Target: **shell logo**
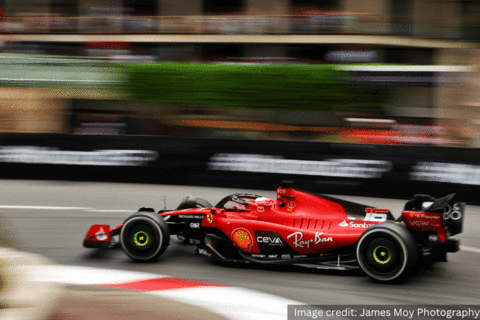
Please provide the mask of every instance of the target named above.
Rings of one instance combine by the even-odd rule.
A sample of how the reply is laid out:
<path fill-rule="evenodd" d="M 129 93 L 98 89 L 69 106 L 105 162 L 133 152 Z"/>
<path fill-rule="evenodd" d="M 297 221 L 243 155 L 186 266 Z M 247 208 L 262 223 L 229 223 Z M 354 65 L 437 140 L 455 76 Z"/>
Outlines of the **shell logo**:
<path fill-rule="evenodd" d="M 99 231 L 95 233 L 95 238 L 100 241 L 104 241 L 108 239 L 108 235 L 105 231 L 103 227 L 100 227 Z"/>
<path fill-rule="evenodd" d="M 249 250 L 253 243 L 253 239 L 249 231 L 243 228 L 236 228 L 232 233 L 231 237 L 233 242 L 240 248 L 245 250 Z"/>

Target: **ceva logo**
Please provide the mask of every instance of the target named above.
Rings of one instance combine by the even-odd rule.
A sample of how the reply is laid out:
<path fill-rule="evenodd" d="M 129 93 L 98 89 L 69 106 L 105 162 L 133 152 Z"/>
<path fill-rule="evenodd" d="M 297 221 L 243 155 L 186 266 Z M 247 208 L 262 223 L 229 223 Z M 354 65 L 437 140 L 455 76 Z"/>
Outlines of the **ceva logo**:
<path fill-rule="evenodd" d="M 283 244 L 280 238 L 274 237 L 273 238 L 267 237 L 263 237 L 259 236 L 258 238 L 257 236 L 257 242 L 260 243 L 264 243 L 272 245 L 281 245 Z"/>
<path fill-rule="evenodd" d="M 348 224 L 345 220 L 339 224 L 339 226 L 344 227 L 348 227 Z"/>

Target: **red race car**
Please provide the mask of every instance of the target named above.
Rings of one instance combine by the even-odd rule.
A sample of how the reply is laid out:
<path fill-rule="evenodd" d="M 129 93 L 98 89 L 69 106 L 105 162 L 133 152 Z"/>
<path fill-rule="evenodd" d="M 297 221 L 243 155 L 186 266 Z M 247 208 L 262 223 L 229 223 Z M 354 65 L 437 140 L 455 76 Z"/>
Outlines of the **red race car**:
<path fill-rule="evenodd" d="M 214 207 L 204 199 L 185 198 L 175 210 L 162 210 L 157 213 L 152 209 L 143 207 L 126 219 L 123 224 L 111 229 L 106 225 L 92 225 L 83 242 L 87 248 L 112 247 L 119 243 L 126 254 L 136 261 L 149 261 L 157 259 L 168 247 L 171 234 L 176 234 L 178 239 L 198 245 L 197 252 L 216 260 L 238 262 L 251 262 L 265 264 L 292 264 L 318 268 L 345 269 L 361 268 L 367 275 L 378 281 L 386 282 L 400 279 L 416 266 L 420 260 L 446 261 L 446 253 L 459 251 L 459 241 L 449 237 L 462 231 L 464 209 L 465 204 L 454 201 L 454 194 L 438 199 L 425 195 L 417 195 L 407 203 L 399 219 L 395 219 L 389 210 L 360 204 L 326 196 L 294 189 L 291 182 L 284 182 L 277 190 L 277 200 L 251 194 L 235 194 L 225 197 Z"/>

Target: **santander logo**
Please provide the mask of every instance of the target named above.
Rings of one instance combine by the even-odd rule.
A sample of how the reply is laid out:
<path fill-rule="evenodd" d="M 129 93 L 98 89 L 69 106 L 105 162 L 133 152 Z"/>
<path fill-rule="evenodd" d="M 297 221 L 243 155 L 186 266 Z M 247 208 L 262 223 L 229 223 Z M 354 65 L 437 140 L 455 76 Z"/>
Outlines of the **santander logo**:
<path fill-rule="evenodd" d="M 375 225 L 376 224 L 369 224 L 364 222 L 362 223 L 356 223 L 353 221 L 352 221 L 349 223 L 348 223 L 344 220 L 343 222 L 339 223 L 339 226 L 344 227 L 362 228 L 364 228 L 365 229 Z"/>
<path fill-rule="evenodd" d="M 102 226 L 96 234 L 95 232 L 95 238 L 100 241 L 103 241 L 107 240 L 108 237 L 103 227 Z"/>

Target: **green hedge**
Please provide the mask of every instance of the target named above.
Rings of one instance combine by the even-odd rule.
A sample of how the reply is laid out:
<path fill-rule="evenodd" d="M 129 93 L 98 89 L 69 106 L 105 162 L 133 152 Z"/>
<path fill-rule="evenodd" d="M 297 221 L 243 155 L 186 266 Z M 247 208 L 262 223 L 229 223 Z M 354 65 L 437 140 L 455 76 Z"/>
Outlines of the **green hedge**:
<path fill-rule="evenodd" d="M 219 65 L 176 63 L 165 63 L 163 64 L 145 64 L 125 65 L 128 77 L 127 90 L 135 100 L 144 101 L 158 101 L 223 106 L 289 109 L 319 110 L 340 109 L 375 109 L 381 107 L 383 96 L 382 89 L 348 85 L 343 79 L 346 73 L 328 65 Z"/>

